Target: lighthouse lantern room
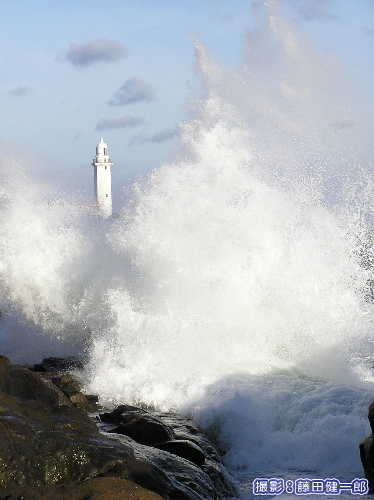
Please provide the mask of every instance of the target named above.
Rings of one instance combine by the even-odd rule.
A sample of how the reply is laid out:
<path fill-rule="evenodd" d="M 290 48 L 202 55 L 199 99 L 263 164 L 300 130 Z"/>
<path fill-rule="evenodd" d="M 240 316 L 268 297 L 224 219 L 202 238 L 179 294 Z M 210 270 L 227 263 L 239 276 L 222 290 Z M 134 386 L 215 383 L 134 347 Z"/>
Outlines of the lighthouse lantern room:
<path fill-rule="evenodd" d="M 94 166 L 95 199 L 99 204 L 100 213 L 105 217 L 112 215 L 112 205 L 111 182 L 111 172 L 110 168 L 113 164 L 108 155 L 108 148 L 101 137 L 99 144 L 96 146 L 96 156 L 91 164 Z"/>

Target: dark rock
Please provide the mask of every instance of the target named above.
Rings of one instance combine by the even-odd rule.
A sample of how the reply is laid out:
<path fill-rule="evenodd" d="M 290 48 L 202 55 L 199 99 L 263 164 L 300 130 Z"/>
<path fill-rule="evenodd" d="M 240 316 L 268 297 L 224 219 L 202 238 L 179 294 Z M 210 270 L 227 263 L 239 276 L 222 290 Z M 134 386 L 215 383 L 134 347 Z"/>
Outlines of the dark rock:
<path fill-rule="evenodd" d="M 160 444 L 173 439 L 174 435 L 172 428 L 155 417 L 146 413 L 141 412 L 131 411 L 132 412 L 122 413 L 119 425 L 111 431 L 117 433 L 126 435 L 141 444 L 150 445 Z"/>
<path fill-rule="evenodd" d="M 237 498 L 236 490 L 219 456 L 215 456 L 210 444 L 189 419 L 183 417 L 142 410 L 131 406 L 123 406 L 116 411 L 107 414 L 117 427 L 128 425 L 139 432 L 142 427 L 145 436 L 135 436 L 141 441 L 162 443 L 189 440 L 189 444 L 179 445 L 179 454 L 141 444 L 125 435 L 103 433 L 82 408 L 73 403 L 71 398 L 78 394 L 79 381 L 59 374 L 44 372 L 40 374 L 21 366 L 13 365 L 5 358 L 0 358 L 0 498 L 37 500 L 44 499 L 78 500 L 119 498 L 105 497 L 104 488 L 96 492 L 92 478 L 101 479 L 118 478 L 132 482 L 154 493 L 137 489 L 135 485 L 121 483 L 123 487 L 131 487 L 131 498 L 149 500 L 157 499 L 156 493 L 165 500 L 232 500 Z M 200 446 L 206 460 L 199 465 L 191 459 L 192 448 L 195 453 Z M 66 394 L 52 382 L 53 377 L 65 389 Z M 189 450 L 190 458 L 181 455 L 183 446 L 185 455 Z M 114 487 L 113 495 L 117 493 Z"/>
<path fill-rule="evenodd" d="M 10 378 L 9 387 L 8 391 L 10 396 L 26 400 L 36 400 L 51 406 L 62 404 L 68 404 L 68 400 L 60 390 L 52 383 L 44 380 L 36 373 L 23 366 L 13 365 L 10 364 L 7 368 L 7 373 Z"/>
<path fill-rule="evenodd" d="M 192 420 L 179 414 L 140 410 L 123 404 L 112 412 L 99 415 L 101 420 L 113 424 L 123 421 L 131 417 L 140 419 L 152 417 L 172 431 L 175 438 L 161 443 L 152 444 L 153 449 L 147 447 L 146 455 L 142 455 L 144 460 L 151 460 L 152 464 L 158 466 L 177 482 L 184 485 L 185 491 L 174 491 L 170 498 L 193 499 L 207 500 L 212 499 L 237 499 L 237 492 L 232 480 L 219 455 L 205 435 L 199 430 Z M 137 473 L 132 479 L 138 483 L 162 494 L 157 488 L 157 484 L 143 483 L 143 477 Z M 144 454 L 144 446 L 132 444 L 137 455 Z M 123 435 L 116 439 L 126 439 Z M 108 432 L 116 431 L 112 429 Z"/>
<path fill-rule="evenodd" d="M 205 457 L 209 459 L 209 461 L 218 463 L 219 464 L 224 464 L 221 457 L 205 434 L 201 431 L 191 419 L 175 413 L 159 413 L 158 415 L 167 423 L 171 426 L 174 432 L 176 439 L 182 440 L 184 439 L 189 440 L 195 443 L 203 450 Z"/>
<path fill-rule="evenodd" d="M 374 493 L 374 448 L 373 437 L 374 436 L 370 435 L 361 442 L 359 446 L 360 456 L 362 464 L 364 471 L 365 478 L 368 479 L 369 485 L 369 492 L 370 494 Z"/>
<path fill-rule="evenodd" d="M 369 421 L 372 432 L 373 434 L 374 432 L 374 402 L 372 402 L 369 407 L 368 416 Z"/>
<path fill-rule="evenodd" d="M 232 488 L 230 495 L 226 496 L 224 491 L 217 490 L 213 481 L 206 472 L 191 462 L 175 455 L 152 447 L 146 447 L 136 444 L 134 447 L 137 456 L 141 457 L 145 464 L 156 469 L 151 476 L 146 468 L 135 471 L 131 477 L 134 481 L 141 485 L 157 492 L 166 498 L 172 500 L 176 499 L 185 500 L 197 500 L 236 499 L 235 491 Z M 158 488 L 160 482 L 167 486 L 162 493 Z M 148 482 L 151 477 L 151 483 Z M 145 476 L 143 472 L 147 472 Z"/>
<path fill-rule="evenodd" d="M 84 436 L 90 433 L 91 437 L 96 435 L 98 431 L 96 424 L 89 418 L 87 418 L 87 414 L 79 408 L 72 406 L 59 406 L 52 409 L 50 416 L 51 421 L 56 429 L 67 434 L 78 435 Z"/>
<path fill-rule="evenodd" d="M 99 401 L 99 396 L 95 395 L 85 395 L 86 399 L 92 404 L 98 405 Z"/>
<path fill-rule="evenodd" d="M 200 446 L 192 441 L 188 440 L 171 440 L 155 446 L 158 448 L 178 456 L 186 459 L 194 463 L 199 466 L 202 466 L 205 460 L 205 455 Z"/>
<path fill-rule="evenodd" d="M 72 483 L 65 485 L 48 485 L 37 488 L 21 488 L 15 491 L 5 499 L 9 500 L 44 500 L 48 499 L 59 500 L 123 500 L 127 499 L 138 500 L 162 500 L 162 497 L 153 492 L 149 491 L 130 481 L 118 478 L 106 477 L 100 477 L 86 480 L 79 485 Z"/>
<path fill-rule="evenodd" d="M 138 413 L 142 412 L 145 413 L 147 412 L 131 405 L 120 405 L 112 411 L 110 412 L 105 412 L 100 414 L 100 417 L 101 421 L 116 424 L 120 423 L 122 414 L 133 411 L 134 411 Z"/>
<path fill-rule="evenodd" d="M 52 382 L 60 388 L 69 398 L 73 395 L 77 393 L 81 392 L 81 384 L 78 378 L 73 375 L 69 373 L 67 373 L 57 377 L 52 378 Z"/>
<path fill-rule="evenodd" d="M 10 365 L 10 361 L 7 357 L 3 356 L 0 356 L 0 391 L 3 392 L 8 392 L 11 379 L 7 365 Z"/>
<path fill-rule="evenodd" d="M 74 405 L 84 409 L 87 411 L 92 412 L 99 408 L 97 402 L 99 398 L 91 397 L 91 400 L 86 397 L 81 390 L 81 383 L 79 379 L 75 376 L 69 373 L 64 373 L 64 374 L 52 372 L 50 375 L 52 381 L 70 400 Z M 46 374 L 43 375 L 46 377 Z"/>
<path fill-rule="evenodd" d="M 174 432 L 176 439 L 185 439 L 197 444 L 204 451 L 205 460 L 201 468 L 204 472 L 211 480 L 215 490 L 218 494 L 218 498 L 226 499 L 237 498 L 236 490 L 231 477 L 226 468 L 221 457 L 205 434 L 201 431 L 191 419 L 175 413 L 158 413 L 160 418 L 171 426 Z"/>
<path fill-rule="evenodd" d="M 369 405 L 368 417 L 372 433 L 371 435 L 363 439 L 359 446 L 360 456 L 365 476 L 369 483 L 369 493 L 374 493 L 374 440 L 373 436 L 374 432 L 374 402 Z"/>
<path fill-rule="evenodd" d="M 81 370 L 85 367 L 82 362 L 72 357 L 66 358 L 68 359 L 57 357 L 51 357 L 47 358 L 44 358 L 40 364 L 35 364 L 32 368 L 32 370 L 42 372 L 64 371 L 71 370 Z"/>

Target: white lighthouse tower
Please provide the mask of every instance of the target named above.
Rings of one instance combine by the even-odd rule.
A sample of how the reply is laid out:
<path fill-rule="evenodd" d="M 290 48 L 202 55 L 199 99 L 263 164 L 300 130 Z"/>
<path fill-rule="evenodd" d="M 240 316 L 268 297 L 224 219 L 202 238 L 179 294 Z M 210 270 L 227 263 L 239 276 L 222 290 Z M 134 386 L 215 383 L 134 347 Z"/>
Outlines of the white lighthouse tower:
<path fill-rule="evenodd" d="M 95 198 L 99 205 L 99 209 L 101 214 L 106 217 L 110 216 L 112 212 L 111 176 L 111 172 L 110 168 L 113 164 L 108 155 L 108 149 L 102 138 L 96 148 L 96 156 L 93 160 L 92 165 L 94 168 Z"/>

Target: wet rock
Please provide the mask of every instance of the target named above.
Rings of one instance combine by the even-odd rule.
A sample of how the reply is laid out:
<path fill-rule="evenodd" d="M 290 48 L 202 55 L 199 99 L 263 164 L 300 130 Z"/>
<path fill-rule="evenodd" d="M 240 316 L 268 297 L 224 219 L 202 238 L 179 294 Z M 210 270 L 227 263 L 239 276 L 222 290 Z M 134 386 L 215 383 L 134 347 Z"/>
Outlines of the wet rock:
<path fill-rule="evenodd" d="M 190 461 L 199 466 L 202 466 L 205 460 L 205 455 L 200 446 L 193 442 L 189 440 L 171 440 L 155 446 L 158 447 L 157 448 L 168 452 Z"/>
<path fill-rule="evenodd" d="M 373 438 L 374 430 L 374 401 L 369 407 L 368 417 L 372 432 L 372 434 L 362 440 L 359 446 L 360 456 L 365 476 L 369 483 L 369 493 L 374 493 L 374 436 Z"/>
<path fill-rule="evenodd" d="M 73 394 L 80 393 L 82 388 L 79 379 L 70 373 L 66 373 L 58 377 L 54 377 L 52 380 L 54 384 L 58 386 L 64 393 L 64 394 L 70 398 Z"/>
<path fill-rule="evenodd" d="M 7 374 L 10 378 L 8 389 L 9 396 L 26 400 L 36 400 L 51 406 L 61 404 L 68 404 L 65 397 L 62 392 L 58 390 L 54 384 L 44 381 L 40 376 L 23 366 L 12 365 L 10 364 L 5 366 L 7 367 Z"/>
<path fill-rule="evenodd" d="M 69 373 L 63 373 L 65 374 L 58 373 L 55 375 L 53 371 L 52 374 L 51 381 L 67 396 L 74 405 L 84 409 L 87 411 L 92 412 L 99 408 L 97 402 L 99 398 L 93 396 L 88 397 L 83 394 L 80 380 L 75 376 Z"/>
<path fill-rule="evenodd" d="M 7 358 L 0 357 L 0 498 L 38 500 L 42 498 L 78 500 L 119 498 L 105 495 L 104 486 L 98 490 L 94 485 L 104 484 L 121 485 L 112 488 L 114 496 L 122 489 L 130 494 L 121 498 L 180 500 L 232 500 L 237 498 L 236 490 L 222 462 L 211 445 L 191 421 L 181 416 L 148 411 L 126 405 L 106 414 L 109 424 L 99 424 L 119 427 L 128 425 L 139 442 L 126 435 L 100 432 L 98 426 L 77 403 L 73 404 L 72 397 L 81 394 L 79 380 L 70 375 L 53 372 L 38 373 L 22 366 L 12 365 Z M 151 447 L 150 443 L 161 445 L 161 448 Z"/>
<path fill-rule="evenodd" d="M 110 412 L 105 412 L 100 414 L 100 419 L 104 422 L 112 423 L 114 424 L 118 424 L 121 420 L 121 415 L 125 413 L 133 411 L 139 413 L 141 412 L 146 413 L 146 411 L 134 406 L 130 405 L 120 405 L 112 411 Z"/>
<path fill-rule="evenodd" d="M 87 400 L 88 400 L 90 404 L 95 405 L 96 409 L 99 407 L 99 397 L 96 395 L 88 395 L 86 394 L 85 396 Z"/>
<path fill-rule="evenodd" d="M 44 500 L 48 499 L 59 500 L 123 500 L 127 499 L 138 500 L 162 500 L 162 497 L 137 485 L 130 481 L 118 478 L 104 477 L 89 479 L 80 484 L 56 485 L 49 485 L 36 488 L 20 488 L 9 496 L 7 496 L 7 500 Z"/>
<path fill-rule="evenodd" d="M 141 457 L 145 465 L 145 469 L 132 472 L 131 478 L 137 483 L 152 490 L 157 492 L 166 499 L 171 500 L 177 499 L 184 500 L 212 500 L 237 499 L 234 490 L 232 489 L 228 497 L 223 490 L 219 491 L 216 487 L 212 479 L 201 468 L 189 461 L 167 452 L 151 447 L 141 447 L 141 445 L 133 445 L 137 456 Z M 154 469 L 152 474 L 149 474 L 148 466 Z M 163 484 L 163 492 L 159 489 L 161 484 Z"/>
<path fill-rule="evenodd" d="M 0 391 L 3 392 L 8 392 L 11 378 L 9 373 L 8 370 L 7 366 L 10 365 L 10 360 L 6 357 L 4 356 L 0 356 Z"/>
<path fill-rule="evenodd" d="M 42 372 L 48 372 L 74 370 L 82 370 L 84 367 L 83 363 L 73 357 L 66 358 L 54 357 L 43 358 L 42 363 L 36 364 L 32 367 L 32 370 Z"/>
<path fill-rule="evenodd" d="M 159 413 L 160 417 L 171 426 L 174 432 L 176 439 L 183 440 L 189 440 L 198 445 L 203 451 L 205 456 L 210 462 L 214 462 L 218 464 L 223 464 L 222 458 L 210 441 L 203 432 L 201 432 L 194 422 L 190 419 L 181 415 L 174 413 Z"/>
<path fill-rule="evenodd" d="M 374 432 L 374 402 L 372 402 L 369 407 L 368 416 L 368 418 L 372 432 L 373 434 Z"/>
<path fill-rule="evenodd" d="M 152 416 L 152 423 L 156 421 L 167 429 L 168 435 L 172 434 L 173 438 L 157 443 L 156 439 L 146 447 L 133 444 L 136 455 L 141 456 L 144 461 L 151 461 L 152 465 L 156 465 L 172 479 L 171 488 L 175 487 L 178 483 L 183 485 L 183 489 L 169 493 L 171 499 L 178 498 L 209 500 L 214 499 L 237 499 L 237 492 L 232 480 L 219 455 L 205 435 L 199 430 L 192 420 L 179 414 L 148 411 L 123 404 L 112 412 L 99 415 L 101 420 L 112 425 L 129 421 L 149 421 Z M 143 483 L 143 477 L 137 473 L 132 477 L 136 482 L 162 494 L 155 483 Z M 115 428 L 108 431 L 112 433 L 121 429 L 121 423 Z M 117 439 L 124 440 L 125 436 L 117 435 Z M 133 437 L 138 443 L 141 442 Z"/>
<path fill-rule="evenodd" d="M 53 427 L 62 432 L 69 434 L 75 435 L 75 434 L 83 436 L 89 434 L 90 437 L 96 436 L 98 432 L 97 426 L 92 419 L 87 418 L 87 414 L 78 407 L 70 406 L 57 406 L 52 409 L 50 415 L 50 419 L 53 424 Z"/>
<path fill-rule="evenodd" d="M 116 419 L 119 425 L 114 429 L 111 432 L 127 435 L 139 443 L 147 445 L 153 445 L 166 442 L 174 438 L 174 434 L 172 428 L 156 417 L 144 411 L 139 411 L 132 410 L 120 412 Z M 113 424 L 115 419 L 112 414 L 109 419 Z M 104 420 L 105 417 L 101 416 L 101 420 Z"/>
<path fill-rule="evenodd" d="M 113 458 L 103 454 L 97 444 L 101 437 L 97 427 L 83 410 L 74 406 L 72 402 L 49 380 L 44 380 L 36 373 L 24 367 L 10 364 L 8 360 L 0 358 L 0 385 L 5 391 L 0 392 L 0 498 L 5 498 L 5 493 L 22 486 L 32 487 L 41 485 L 84 480 L 98 474 Z M 127 454 L 132 454 L 130 448 Z"/>
<path fill-rule="evenodd" d="M 359 447 L 361 462 L 364 470 L 364 474 L 369 483 L 369 492 L 370 494 L 374 493 L 374 448 L 373 437 L 372 435 L 363 439 L 360 444 Z"/>

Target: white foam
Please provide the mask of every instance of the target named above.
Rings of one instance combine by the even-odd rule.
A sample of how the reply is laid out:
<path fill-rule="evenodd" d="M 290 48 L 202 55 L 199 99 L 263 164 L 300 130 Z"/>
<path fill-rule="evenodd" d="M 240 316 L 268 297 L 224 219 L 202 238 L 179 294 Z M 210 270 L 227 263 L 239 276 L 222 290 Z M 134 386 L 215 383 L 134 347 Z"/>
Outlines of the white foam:
<path fill-rule="evenodd" d="M 283 476 L 293 474 L 297 477 L 311 476 L 318 477 L 337 477 L 343 480 L 348 476 L 350 480 L 363 474 L 358 451 L 358 444 L 370 431 L 367 415 L 368 407 L 372 399 L 372 391 L 303 378 L 294 373 L 265 375 L 252 377 L 245 376 L 226 378 L 209 387 L 206 397 L 197 403 L 193 411 L 194 417 L 199 423 L 218 437 L 221 447 L 227 451 L 225 458 L 232 470 L 242 471 L 247 470 L 253 473 Z"/>

